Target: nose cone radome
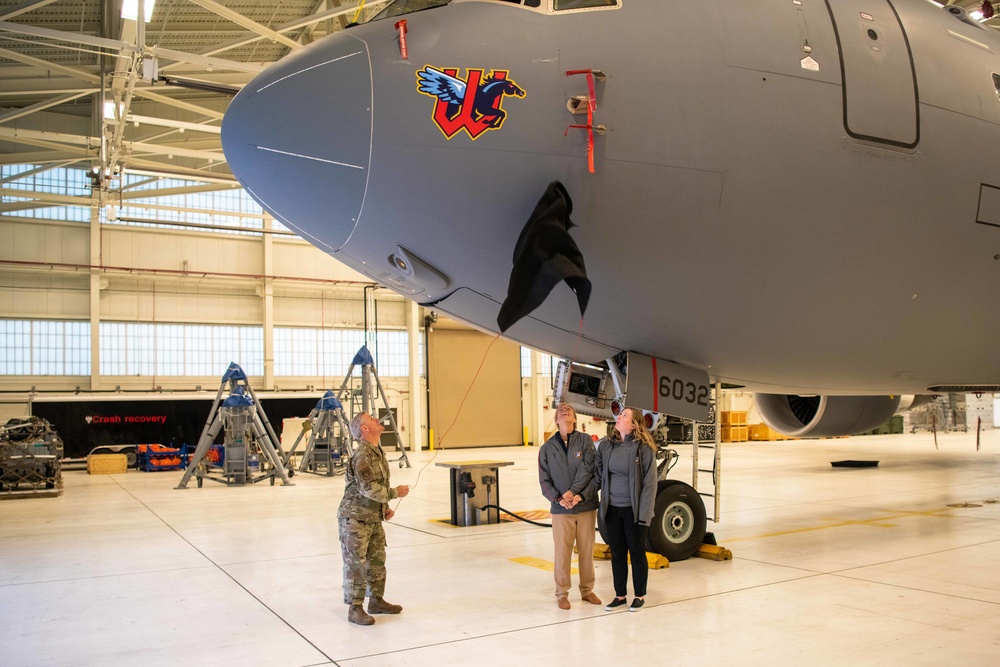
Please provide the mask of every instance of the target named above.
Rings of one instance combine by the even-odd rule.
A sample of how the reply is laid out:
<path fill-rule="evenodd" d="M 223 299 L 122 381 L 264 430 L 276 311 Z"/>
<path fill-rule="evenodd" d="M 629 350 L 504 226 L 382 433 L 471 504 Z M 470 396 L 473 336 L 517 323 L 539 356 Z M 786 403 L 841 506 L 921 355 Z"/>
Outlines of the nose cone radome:
<path fill-rule="evenodd" d="M 336 250 L 348 240 L 357 222 L 365 194 L 371 151 L 372 97 L 369 55 L 364 42 L 347 36 L 323 40 L 284 59 L 253 80 L 233 99 L 223 121 L 222 144 L 229 166 L 248 192 L 274 217 L 328 250 Z"/>

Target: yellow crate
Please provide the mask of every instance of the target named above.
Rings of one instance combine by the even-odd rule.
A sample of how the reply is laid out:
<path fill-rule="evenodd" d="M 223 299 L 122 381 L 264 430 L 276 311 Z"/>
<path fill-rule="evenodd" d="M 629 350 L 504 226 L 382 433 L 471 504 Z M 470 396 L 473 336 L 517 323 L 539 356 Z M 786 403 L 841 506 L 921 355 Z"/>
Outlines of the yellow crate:
<path fill-rule="evenodd" d="M 87 469 L 89 474 L 121 474 L 127 472 L 127 456 L 124 454 L 92 454 L 87 457 Z"/>
<path fill-rule="evenodd" d="M 721 417 L 721 424 L 723 427 L 730 426 L 734 427 L 747 425 L 747 411 L 723 411 L 720 413 Z"/>
<path fill-rule="evenodd" d="M 762 423 L 749 426 L 749 439 L 752 441 L 781 441 L 791 439 Z"/>
<path fill-rule="evenodd" d="M 748 440 L 748 428 L 745 426 L 723 426 L 721 429 L 721 438 L 722 442 L 744 442 Z"/>

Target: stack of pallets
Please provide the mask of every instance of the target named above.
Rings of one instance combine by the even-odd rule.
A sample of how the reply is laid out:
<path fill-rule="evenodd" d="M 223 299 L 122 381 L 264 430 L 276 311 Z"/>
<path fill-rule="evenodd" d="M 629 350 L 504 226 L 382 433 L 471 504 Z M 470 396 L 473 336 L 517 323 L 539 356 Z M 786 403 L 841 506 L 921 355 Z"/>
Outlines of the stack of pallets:
<path fill-rule="evenodd" d="M 745 442 L 749 439 L 747 423 L 747 411 L 720 411 L 721 437 L 722 442 L 732 443 L 733 442 Z"/>

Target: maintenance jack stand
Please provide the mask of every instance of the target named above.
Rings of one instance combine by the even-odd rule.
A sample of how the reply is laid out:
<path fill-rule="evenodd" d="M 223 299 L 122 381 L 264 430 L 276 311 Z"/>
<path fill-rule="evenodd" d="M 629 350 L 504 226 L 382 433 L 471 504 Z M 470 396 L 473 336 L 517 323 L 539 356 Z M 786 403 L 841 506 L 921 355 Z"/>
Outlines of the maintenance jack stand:
<path fill-rule="evenodd" d="M 246 375 L 240 366 L 233 361 L 223 376 L 220 388 L 208 416 L 204 429 L 180 483 L 176 488 L 185 489 L 192 476 L 197 476 L 197 483 L 200 488 L 205 478 L 231 485 L 254 483 L 270 478 L 272 486 L 276 475 L 280 477 L 284 485 L 291 486 L 284 465 L 284 457 L 280 455 L 280 443 L 262 407 L 249 384 Z M 220 431 L 225 427 L 224 454 L 222 465 L 224 476 L 220 478 L 208 474 L 206 457 Z M 267 457 L 272 466 L 264 474 L 254 477 L 260 466 L 253 449 L 257 445 Z M 230 394 L 223 403 L 222 397 L 228 386 Z"/>
<path fill-rule="evenodd" d="M 302 425 L 302 430 L 289 450 L 284 463 L 288 466 L 297 448 L 307 432 L 310 434 L 297 471 L 333 476 L 337 471 L 353 453 L 351 448 L 352 442 L 342 405 L 333 392 L 328 390 L 319 401 Z"/>
<path fill-rule="evenodd" d="M 391 426 L 392 434 L 395 439 L 397 448 L 400 453 L 400 457 L 391 461 L 399 461 L 399 467 L 411 467 L 406 451 L 399 437 L 399 432 L 394 415 L 388 404 L 385 393 L 377 374 L 372 356 L 366 345 L 363 345 L 355 355 L 337 395 L 338 400 L 343 404 L 345 397 L 345 392 L 352 380 L 355 368 L 360 367 L 361 375 L 361 402 L 360 411 L 356 409 L 355 394 L 351 394 L 352 417 L 363 411 L 376 418 L 381 422 L 388 421 Z M 380 402 L 385 411 L 385 415 L 381 418 L 373 408 L 376 401 Z"/>

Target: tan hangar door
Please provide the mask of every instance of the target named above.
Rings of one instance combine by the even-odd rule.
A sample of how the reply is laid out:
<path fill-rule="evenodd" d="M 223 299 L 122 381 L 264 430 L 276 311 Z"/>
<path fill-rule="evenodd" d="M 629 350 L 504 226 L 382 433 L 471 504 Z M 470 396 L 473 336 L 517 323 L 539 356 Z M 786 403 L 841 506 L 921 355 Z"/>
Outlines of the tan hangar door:
<path fill-rule="evenodd" d="M 429 334 L 430 426 L 434 430 L 435 446 L 443 449 L 513 445 L 522 444 L 520 361 L 520 345 L 501 338 L 489 347 L 494 338 L 474 330 L 445 328 L 440 321 Z M 469 389 L 482 362 L 482 367 L 474 385 Z M 457 414 L 464 397 L 465 402 Z"/>

